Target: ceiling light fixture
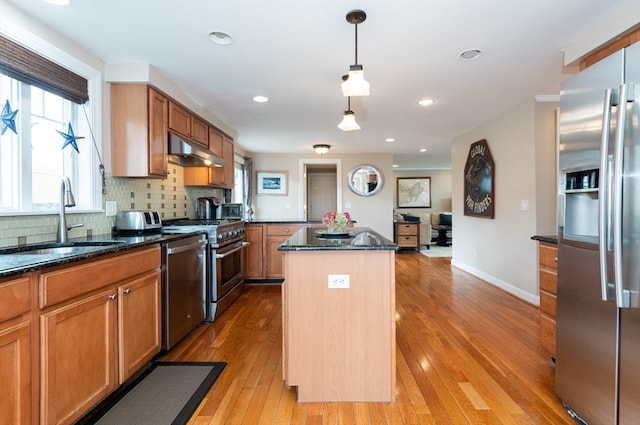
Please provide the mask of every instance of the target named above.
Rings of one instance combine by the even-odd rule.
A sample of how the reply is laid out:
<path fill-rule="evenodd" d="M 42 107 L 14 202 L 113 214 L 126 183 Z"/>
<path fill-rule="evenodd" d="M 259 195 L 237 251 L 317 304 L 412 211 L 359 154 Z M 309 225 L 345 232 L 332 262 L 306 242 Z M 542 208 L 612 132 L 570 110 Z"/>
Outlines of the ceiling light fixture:
<path fill-rule="evenodd" d="M 429 98 L 425 98 L 418 101 L 418 104 L 422 106 L 426 106 L 431 105 L 436 102 L 434 100 Z"/>
<path fill-rule="evenodd" d="M 232 43 L 233 41 L 231 37 L 227 34 L 223 32 L 215 31 L 208 33 L 208 37 L 210 41 L 216 44 L 223 45 L 228 45 Z"/>
<path fill-rule="evenodd" d="M 314 151 L 320 155 L 323 155 L 327 153 L 331 147 L 330 145 L 326 144 L 317 144 L 313 145 L 313 147 Z"/>
<path fill-rule="evenodd" d="M 265 103 L 269 101 L 268 97 L 260 95 L 257 95 L 253 97 L 252 100 L 257 103 Z"/>
<path fill-rule="evenodd" d="M 54 5 L 63 6 L 67 6 L 70 4 L 70 0 L 45 0 L 49 3 Z"/>
<path fill-rule="evenodd" d="M 358 64 L 358 44 L 357 29 L 358 25 L 366 20 L 366 13 L 362 10 L 357 9 L 349 12 L 346 16 L 347 22 L 354 24 L 355 30 L 355 63 L 350 65 L 348 77 L 341 85 L 343 96 L 367 96 L 370 94 L 369 83 L 364 79 L 363 66 Z"/>
<path fill-rule="evenodd" d="M 469 49 L 464 51 L 459 54 L 459 58 L 462 60 L 471 60 L 476 59 L 482 55 L 482 51 L 479 49 Z"/>
<path fill-rule="evenodd" d="M 338 128 L 339 128 L 343 131 L 348 131 L 359 130 L 362 128 L 356 123 L 355 116 L 353 112 L 350 108 L 350 97 L 348 97 L 348 107 L 346 111 L 344 111 L 342 121 L 338 124 Z"/>

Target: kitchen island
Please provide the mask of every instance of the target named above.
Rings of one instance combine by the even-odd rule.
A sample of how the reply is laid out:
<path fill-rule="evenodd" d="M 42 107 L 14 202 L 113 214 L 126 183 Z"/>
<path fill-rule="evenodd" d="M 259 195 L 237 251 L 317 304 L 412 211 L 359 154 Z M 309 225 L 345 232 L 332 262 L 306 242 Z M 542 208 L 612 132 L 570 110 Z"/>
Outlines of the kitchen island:
<path fill-rule="evenodd" d="M 297 386 L 298 402 L 391 402 L 395 400 L 396 357 L 395 352 L 395 253 L 398 246 L 369 228 L 348 228 L 346 233 L 337 237 L 324 233 L 323 227 L 307 227 L 298 231 L 278 248 L 284 255 L 285 278 L 282 289 L 283 309 L 283 374 L 286 385 Z"/>

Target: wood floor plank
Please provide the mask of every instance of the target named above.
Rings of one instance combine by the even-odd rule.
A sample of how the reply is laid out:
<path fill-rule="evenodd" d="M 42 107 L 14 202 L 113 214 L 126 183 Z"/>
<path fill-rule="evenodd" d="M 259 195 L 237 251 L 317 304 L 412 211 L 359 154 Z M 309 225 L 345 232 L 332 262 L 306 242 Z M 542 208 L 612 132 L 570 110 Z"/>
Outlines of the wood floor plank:
<path fill-rule="evenodd" d="M 280 285 L 246 285 L 242 295 L 213 323 L 203 324 L 172 350 L 162 355 L 160 360 L 183 361 L 225 361 L 227 366 L 190 420 L 189 425 L 225 425 L 254 424 L 277 425 L 300 424 L 308 425 L 419 424 L 440 425 L 485 424 L 507 425 L 538 424 L 573 425 L 554 392 L 554 366 L 539 342 L 539 309 L 452 266 L 449 258 L 431 258 L 418 254 L 407 253 L 396 255 L 396 360 L 396 403 L 296 403 L 296 387 L 286 387 L 282 379 L 282 323 Z"/>

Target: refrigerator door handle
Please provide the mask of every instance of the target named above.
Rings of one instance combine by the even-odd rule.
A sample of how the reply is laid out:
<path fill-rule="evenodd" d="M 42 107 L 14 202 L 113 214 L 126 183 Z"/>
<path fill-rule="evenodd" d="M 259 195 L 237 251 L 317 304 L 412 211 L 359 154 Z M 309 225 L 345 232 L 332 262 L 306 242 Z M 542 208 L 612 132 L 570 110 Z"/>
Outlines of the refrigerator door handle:
<path fill-rule="evenodd" d="M 613 203 L 612 207 L 613 221 L 613 252 L 614 274 L 614 286 L 617 307 L 622 308 L 629 307 L 629 296 L 625 297 L 623 285 L 625 281 L 623 274 L 622 259 L 622 233 L 623 171 L 624 139 L 627 114 L 627 101 L 628 85 L 623 83 L 620 87 L 617 112 L 616 135 L 615 133 L 613 168 Z"/>
<path fill-rule="evenodd" d="M 611 119 L 611 112 L 614 101 L 614 90 L 610 88 L 605 91 L 602 123 L 600 168 L 599 177 L 599 218 L 598 222 L 599 230 L 599 252 L 601 292 L 602 301 L 612 301 L 609 280 L 609 274 L 607 257 L 610 244 L 609 224 L 610 222 L 610 199 L 609 195 L 610 191 L 609 182 L 609 163 L 608 159 Z"/>

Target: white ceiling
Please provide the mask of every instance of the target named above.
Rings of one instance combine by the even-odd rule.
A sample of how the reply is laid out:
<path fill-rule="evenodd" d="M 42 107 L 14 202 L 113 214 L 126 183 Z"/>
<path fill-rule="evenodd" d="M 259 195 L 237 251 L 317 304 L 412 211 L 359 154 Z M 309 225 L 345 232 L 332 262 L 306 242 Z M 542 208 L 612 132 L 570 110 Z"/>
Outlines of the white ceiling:
<path fill-rule="evenodd" d="M 450 140 L 534 96 L 558 94 L 562 77 L 562 48 L 634 0 L 313 0 L 71 0 L 71 6 L 54 6 L 42 0 L 6 0 L 74 41 L 107 63 L 149 63 L 182 88 L 185 93 L 237 131 L 237 143 L 251 152 L 311 153 L 313 143 L 332 144 L 331 153 L 392 153 L 400 168 L 450 167 Z M 351 9 L 363 9 L 368 17 L 358 28 L 358 59 L 371 86 L 371 96 L 351 99 L 351 106 L 363 130 L 343 133 L 336 127 L 347 104 L 340 90 L 341 77 L 354 61 L 354 26 L 344 18 Z M 225 47 L 211 43 L 206 36 L 212 31 L 226 32 L 235 40 Z M 483 56 L 473 61 L 461 61 L 457 55 L 470 47 L 483 50 Z M 270 97 L 268 104 L 257 104 L 251 100 L 256 93 Z M 428 96 L 437 102 L 429 107 L 419 107 L 416 102 Z M 384 142 L 389 136 L 397 140 L 392 143 Z"/>

